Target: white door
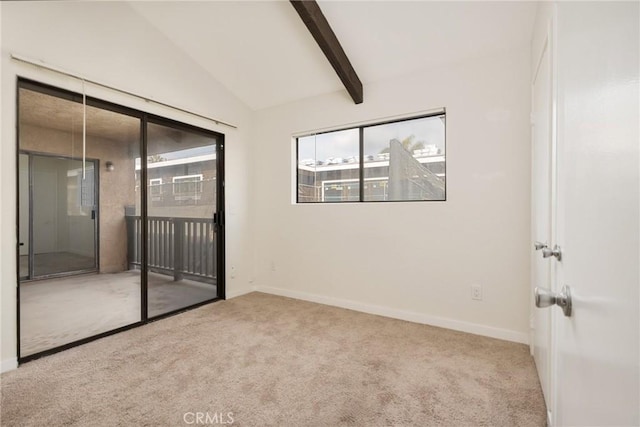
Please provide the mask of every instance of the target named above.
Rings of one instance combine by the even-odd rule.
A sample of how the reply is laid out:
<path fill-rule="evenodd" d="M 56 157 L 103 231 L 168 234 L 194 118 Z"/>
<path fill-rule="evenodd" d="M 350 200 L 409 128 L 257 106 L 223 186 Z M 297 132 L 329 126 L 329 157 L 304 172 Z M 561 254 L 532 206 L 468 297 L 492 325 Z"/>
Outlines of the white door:
<path fill-rule="evenodd" d="M 552 155 L 553 151 L 552 124 L 552 107 L 551 28 L 550 23 L 546 40 L 538 57 L 536 70 L 533 77 L 532 94 L 532 240 L 551 247 L 554 202 L 553 181 L 554 180 Z M 549 412 L 552 407 L 551 369 L 552 365 L 551 314 L 550 310 L 533 310 L 532 327 L 533 327 L 532 350 L 545 400 Z M 549 289 L 553 289 L 551 270 L 552 259 L 542 257 L 541 249 L 535 250 L 532 243 L 532 286 Z"/>
<path fill-rule="evenodd" d="M 562 250 L 562 262 L 554 262 L 557 284 L 571 286 L 573 314 L 567 318 L 555 307 L 539 310 L 552 310 L 554 318 L 555 386 L 554 425 L 640 425 L 639 283 L 640 237 L 639 85 L 640 17 L 639 3 L 587 2 L 560 2 L 557 9 L 558 107 L 558 177 L 557 238 Z"/>

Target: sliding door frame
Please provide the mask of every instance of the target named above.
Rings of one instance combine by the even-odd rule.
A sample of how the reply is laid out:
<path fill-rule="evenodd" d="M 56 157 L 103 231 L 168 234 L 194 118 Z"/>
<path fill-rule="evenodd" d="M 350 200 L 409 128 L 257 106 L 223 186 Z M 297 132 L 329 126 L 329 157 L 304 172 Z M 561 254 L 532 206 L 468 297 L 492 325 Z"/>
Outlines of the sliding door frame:
<path fill-rule="evenodd" d="M 17 325 L 17 359 L 20 364 L 52 354 L 161 319 L 221 300 L 226 299 L 225 272 L 225 211 L 224 134 L 107 101 L 92 97 L 86 95 L 86 105 L 140 119 L 140 130 L 139 153 L 141 161 L 140 178 L 140 192 L 141 220 L 144 225 L 141 229 L 141 275 L 140 290 L 141 294 L 140 321 L 23 357 L 20 354 L 21 329 L 20 324 L 20 285 L 22 280 L 20 276 L 20 248 L 19 244 L 20 234 L 19 222 L 20 216 L 20 198 L 19 155 L 28 153 L 39 154 L 20 149 L 20 89 L 25 89 L 82 104 L 83 96 L 81 94 L 18 76 L 16 84 L 16 241 L 16 283 Z M 216 211 L 213 219 L 216 238 L 216 287 L 217 295 L 213 298 L 150 318 L 148 314 L 148 226 L 147 152 L 149 123 L 158 124 L 210 137 L 216 139 Z M 95 272 L 99 273 L 99 235 L 96 233 L 96 268 Z M 99 171 L 98 171 L 95 184 L 99 190 Z M 95 158 L 99 169 L 101 162 Z M 65 157 L 52 154 L 48 155 L 55 157 Z M 95 218 L 98 223 L 99 213 Z"/>
<path fill-rule="evenodd" d="M 148 142 L 147 138 L 148 124 L 160 125 L 174 129 L 197 134 L 206 137 L 215 138 L 216 142 L 216 209 L 213 218 L 216 241 L 216 290 L 217 296 L 211 299 L 205 300 L 189 306 L 153 316 L 148 320 L 157 320 L 169 316 L 219 300 L 226 300 L 225 283 L 225 265 L 224 200 L 224 134 L 204 129 L 171 119 L 151 114 L 145 114 L 143 120 L 143 126 L 145 130 L 143 166 L 145 183 L 142 187 L 147 187 L 148 180 L 147 173 L 147 154 Z M 147 202 L 147 195 L 145 191 L 143 207 L 144 218 L 148 219 Z M 145 251 L 143 250 L 144 261 L 143 270 L 148 274 L 148 262 Z M 148 229 L 148 220 L 145 219 L 143 229 Z M 145 309 L 149 305 L 145 303 Z M 147 242 L 146 236 L 144 242 Z"/>

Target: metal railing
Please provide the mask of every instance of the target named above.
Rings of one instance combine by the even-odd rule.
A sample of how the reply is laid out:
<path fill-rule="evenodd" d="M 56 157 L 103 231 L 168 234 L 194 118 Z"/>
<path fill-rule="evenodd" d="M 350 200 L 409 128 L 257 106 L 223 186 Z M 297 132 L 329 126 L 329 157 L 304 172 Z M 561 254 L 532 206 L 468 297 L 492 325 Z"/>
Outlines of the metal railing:
<path fill-rule="evenodd" d="M 198 279 L 215 279 L 217 266 L 216 261 L 215 227 L 213 219 L 201 218 L 148 217 L 148 251 L 147 260 L 149 270 L 167 274 L 173 274 L 175 280 L 181 280 L 185 275 Z M 142 263 L 142 222 L 140 216 L 125 216 L 127 227 L 128 257 L 129 268 L 141 267 Z"/>

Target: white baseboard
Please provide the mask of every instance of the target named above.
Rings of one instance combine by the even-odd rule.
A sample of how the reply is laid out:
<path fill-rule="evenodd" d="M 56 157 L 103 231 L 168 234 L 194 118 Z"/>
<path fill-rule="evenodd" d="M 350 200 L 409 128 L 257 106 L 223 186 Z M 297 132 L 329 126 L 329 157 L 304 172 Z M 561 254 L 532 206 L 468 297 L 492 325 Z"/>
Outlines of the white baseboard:
<path fill-rule="evenodd" d="M 448 318 L 433 316 L 421 313 L 395 309 L 387 307 L 368 304 L 355 301 L 336 298 L 279 288 L 257 286 L 255 290 L 261 292 L 303 300 L 317 303 L 349 309 L 356 311 L 387 317 L 459 331 L 518 343 L 529 344 L 529 338 L 528 333 L 492 327 Z"/>
<path fill-rule="evenodd" d="M 226 292 L 225 296 L 227 300 L 230 299 L 238 297 L 255 291 L 257 289 L 253 286 L 251 286 L 251 287 L 237 291 Z"/>
<path fill-rule="evenodd" d="M 9 359 L 3 360 L 0 363 L 0 373 L 2 373 L 16 369 L 18 368 L 17 358 L 13 358 Z"/>

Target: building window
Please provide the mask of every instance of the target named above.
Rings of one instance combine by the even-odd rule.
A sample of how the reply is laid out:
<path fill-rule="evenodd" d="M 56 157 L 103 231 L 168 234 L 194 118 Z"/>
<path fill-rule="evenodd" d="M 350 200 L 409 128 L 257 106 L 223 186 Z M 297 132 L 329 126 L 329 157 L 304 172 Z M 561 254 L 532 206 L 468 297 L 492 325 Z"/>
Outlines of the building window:
<path fill-rule="evenodd" d="M 196 175 L 177 176 L 172 178 L 174 196 L 176 200 L 188 200 L 190 199 L 197 200 L 201 199 L 203 175 L 201 173 Z"/>
<path fill-rule="evenodd" d="M 298 137 L 296 141 L 297 159 L 297 203 L 306 203 L 404 201 L 446 201 L 445 111 L 439 113 L 389 122 L 369 124 L 348 129 L 320 133 Z"/>
<path fill-rule="evenodd" d="M 149 191 L 151 198 L 152 201 L 160 201 L 162 198 L 162 186 L 163 182 L 162 178 L 154 178 L 149 180 Z"/>

